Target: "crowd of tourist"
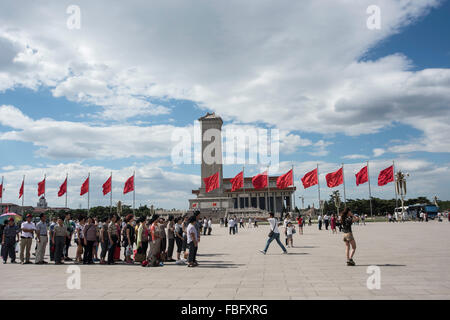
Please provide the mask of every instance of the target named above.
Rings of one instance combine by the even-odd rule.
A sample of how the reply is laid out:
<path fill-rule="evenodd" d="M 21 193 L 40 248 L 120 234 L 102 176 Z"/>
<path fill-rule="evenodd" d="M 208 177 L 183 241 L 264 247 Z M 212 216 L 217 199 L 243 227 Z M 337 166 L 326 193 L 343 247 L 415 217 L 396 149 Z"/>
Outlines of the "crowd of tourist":
<path fill-rule="evenodd" d="M 211 235 L 212 229 L 212 220 L 205 217 L 201 218 L 197 210 L 193 214 L 180 217 L 169 216 L 167 220 L 155 214 L 149 219 L 142 217 L 136 219 L 134 215 L 130 214 L 122 218 L 115 214 L 100 221 L 92 216 L 81 216 L 73 221 L 69 212 L 65 216 L 53 217 L 49 223 L 45 214 L 40 214 L 40 221 L 36 223 L 32 222 L 32 215 L 28 214 L 19 227 L 12 217 L 1 226 L 1 255 L 5 264 L 9 256 L 11 263 L 16 263 L 16 251 L 19 255 L 21 264 L 31 264 L 31 250 L 33 239 L 36 238 L 35 254 L 35 264 L 49 264 L 44 258 L 48 246 L 50 260 L 58 265 L 72 261 L 76 264 L 92 264 L 96 263 L 112 265 L 122 261 L 126 264 L 132 264 L 139 263 L 143 266 L 163 266 L 165 262 L 174 262 L 180 265 L 187 264 L 189 268 L 198 266 L 196 256 L 201 234 L 206 235 Z M 76 249 L 75 258 L 70 258 L 69 249 L 74 242 Z"/>

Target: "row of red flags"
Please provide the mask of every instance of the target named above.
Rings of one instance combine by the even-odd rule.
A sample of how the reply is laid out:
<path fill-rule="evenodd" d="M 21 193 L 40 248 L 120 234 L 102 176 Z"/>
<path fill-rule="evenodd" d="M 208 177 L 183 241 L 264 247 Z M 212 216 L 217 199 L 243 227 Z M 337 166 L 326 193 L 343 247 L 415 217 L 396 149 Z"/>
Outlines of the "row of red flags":
<path fill-rule="evenodd" d="M 134 175 L 125 181 L 123 193 L 126 194 L 130 192 L 135 190 Z M 103 185 L 102 184 L 103 195 L 105 195 L 112 191 L 112 177 L 111 175 Z M 80 196 L 81 196 L 89 192 L 90 180 L 89 175 L 83 183 L 80 190 Z M 38 197 L 45 194 L 46 182 L 46 178 L 38 183 Z M 61 197 L 67 193 L 67 176 L 65 180 L 61 185 L 58 192 L 58 197 Z M 23 196 L 24 192 L 24 181 L 23 179 L 19 192 L 19 200 Z M 0 198 L 2 198 L 3 184 L 0 184 Z"/>
<path fill-rule="evenodd" d="M 341 185 L 344 182 L 343 167 L 334 172 L 328 173 L 326 176 L 327 186 L 331 188 Z M 394 182 L 394 167 L 391 166 L 379 172 L 378 181 L 378 185 L 383 186 L 390 182 Z M 301 180 L 305 189 L 318 184 L 318 170 L 317 168 L 303 175 Z M 276 185 L 278 189 L 284 189 L 292 185 L 293 185 L 293 169 L 278 177 Z M 268 174 L 266 170 L 265 172 L 252 177 L 252 184 L 255 189 L 263 189 L 268 187 Z M 217 172 L 213 175 L 203 179 L 205 184 L 205 192 L 207 193 L 216 189 L 219 188 L 219 172 Z M 235 191 L 244 187 L 244 172 L 240 171 L 235 177 L 231 179 L 231 191 Z M 368 182 L 368 167 L 364 166 L 356 175 L 356 182 L 357 186 Z"/>

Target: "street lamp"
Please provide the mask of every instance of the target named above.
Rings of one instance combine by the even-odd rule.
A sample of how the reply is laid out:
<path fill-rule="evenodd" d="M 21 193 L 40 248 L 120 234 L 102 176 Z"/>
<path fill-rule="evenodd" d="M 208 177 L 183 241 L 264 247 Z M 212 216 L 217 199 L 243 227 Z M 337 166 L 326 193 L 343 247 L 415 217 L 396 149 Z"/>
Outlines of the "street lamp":
<path fill-rule="evenodd" d="M 337 210 L 337 214 L 339 215 L 339 210 L 341 202 L 340 197 L 339 190 L 337 190 L 333 192 L 333 195 L 335 206 Z"/>
<path fill-rule="evenodd" d="M 396 174 L 396 182 L 395 186 L 396 188 L 397 194 L 399 194 L 401 198 L 401 202 L 402 210 L 401 212 L 402 216 L 402 220 L 404 217 L 404 198 L 407 192 L 406 183 L 406 178 L 409 177 L 409 173 L 406 173 L 406 174 L 400 171 L 399 170 Z"/>
<path fill-rule="evenodd" d="M 303 200 L 302 201 L 302 210 L 304 210 L 304 196 L 299 196 L 299 199 Z"/>

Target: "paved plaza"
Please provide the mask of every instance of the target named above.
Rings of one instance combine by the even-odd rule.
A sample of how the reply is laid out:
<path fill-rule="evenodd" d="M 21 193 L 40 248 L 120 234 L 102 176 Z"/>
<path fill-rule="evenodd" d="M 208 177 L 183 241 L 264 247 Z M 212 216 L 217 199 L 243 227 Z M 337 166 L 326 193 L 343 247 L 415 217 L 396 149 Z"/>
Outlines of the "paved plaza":
<path fill-rule="evenodd" d="M 68 265 L 0 265 L 1 274 L 0 299 L 259 299 L 450 299 L 450 274 L 448 270 L 450 263 L 450 225 L 447 221 L 440 223 L 434 221 L 427 223 L 374 223 L 353 227 L 358 246 L 355 258 L 357 265 L 353 267 L 346 267 L 342 234 L 334 235 L 329 231 L 318 231 L 316 225 L 305 227 L 304 235 L 294 234 L 294 248 L 289 248 L 289 255 L 285 255 L 274 241 L 265 256 L 259 252 L 264 246 L 269 229 L 267 225 L 254 229 L 239 229 L 238 235 L 230 236 L 227 229 L 215 225 L 211 236 L 202 236 L 199 252 L 199 268 L 189 268 L 170 263 L 163 267 L 153 268 L 144 268 L 138 265 L 97 265 L 81 266 L 81 289 L 68 289 L 66 283 L 70 274 L 66 273 Z M 367 266 L 378 265 L 381 271 L 381 289 L 368 290 L 366 283 L 368 278 Z M 71 247 L 73 257 L 75 247 Z"/>

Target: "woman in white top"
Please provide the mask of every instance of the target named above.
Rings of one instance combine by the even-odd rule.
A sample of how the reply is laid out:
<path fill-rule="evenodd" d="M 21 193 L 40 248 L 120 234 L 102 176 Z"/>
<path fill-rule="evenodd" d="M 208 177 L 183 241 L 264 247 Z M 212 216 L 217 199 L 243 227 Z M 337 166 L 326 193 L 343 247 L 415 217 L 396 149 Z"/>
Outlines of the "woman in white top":
<path fill-rule="evenodd" d="M 276 219 L 274 218 L 274 214 L 270 211 L 268 220 L 270 227 L 270 231 L 268 240 L 264 249 L 264 250 L 259 251 L 265 255 L 267 251 L 270 244 L 273 240 L 277 240 L 276 241 L 283 251 L 284 254 L 287 254 L 287 251 L 283 244 L 281 243 L 280 238 L 280 234 L 278 228 L 278 223 Z"/>

